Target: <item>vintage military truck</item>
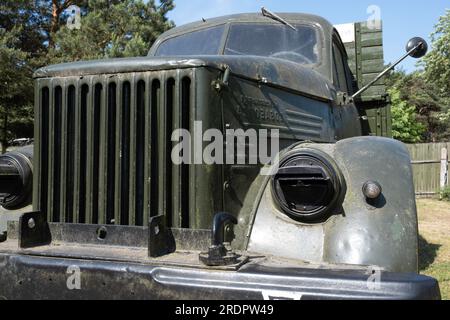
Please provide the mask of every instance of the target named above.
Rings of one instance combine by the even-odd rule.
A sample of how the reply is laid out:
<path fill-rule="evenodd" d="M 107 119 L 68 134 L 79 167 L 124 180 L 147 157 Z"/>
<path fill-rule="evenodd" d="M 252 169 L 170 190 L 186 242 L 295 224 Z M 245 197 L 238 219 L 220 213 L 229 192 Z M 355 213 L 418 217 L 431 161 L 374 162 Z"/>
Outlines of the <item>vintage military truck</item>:
<path fill-rule="evenodd" d="M 371 30 L 363 24 L 353 24 L 353 37 L 344 44 L 336 28 L 320 17 L 303 14 L 275 14 L 263 9 L 262 14 L 242 14 L 202 21 L 168 31 L 157 40 L 146 57 L 78 62 L 45 67 L 35 72 L 35 150 L 20 150 L 0 157 L 0 187 L 9 222 L 0 243 L 0 298 L 82 299 L 86 298 L 135 299 L 440 299 L 437 280 L 418 274 L 418 233 L 416 209 L 409 154 L 401 143 L 378 135 L 389 135 L 389 100 L 377 75 L 383 68 L 382 55 L 369 57 L 381 48 L 381 30 Z M 249 163 L 176 164 L 171 161 L 172 133 L 175 129 L 193 130 L 194 124 L 200 122 L 205 129 L 216 129 L 225 134 L 231 129 L 270 129 L 268 142 L 279 141 L 278 160 L 269 165 Z M 419 57 L 426 52 L 426 42 L 414 38 L 408 45 L 408 55 Z M 368 92 L 361 88 L 372 80 L 379 81 Z M 194 148 L 204 148 L 205 141 L 194 141 Z M 250 158 L 250 142 L 243 158 Z"/>

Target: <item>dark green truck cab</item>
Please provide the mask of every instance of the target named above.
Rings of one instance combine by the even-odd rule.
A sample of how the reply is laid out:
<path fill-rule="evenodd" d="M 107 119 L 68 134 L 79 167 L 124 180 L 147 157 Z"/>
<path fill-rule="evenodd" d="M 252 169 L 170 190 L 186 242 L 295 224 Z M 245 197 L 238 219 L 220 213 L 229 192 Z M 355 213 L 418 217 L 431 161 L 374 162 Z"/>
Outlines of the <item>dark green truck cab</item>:
<path fill-rule="evenodd" d="M 45 67 L 35 72 L 35 153 L 17 152 L 1 157 L 3 203 L 9 215 L 26 206 L 32 183 L 32 208 L 8 222 L 0 247 L 0 297 L 8 299 L 20 298 L 243 299 L 440 299 L 437 280 L 418 274 L 418 233 L 416 208 L 409 153 L 401 143 L 379 135 L 389 136 L 389 101 L 383 86 L 353 99 L 353 94 L 372 78 L 357 79 L 358 71 L 369 65 L 374 74 L 382 70 L 379 57 L 369 63 L 356 56 L 350 64 L 347 52 L 353 45 L 345 45 L 336 29 L 323 18 L 301 14 L 282 14 L 283 23 L 259 14 L 242 14 L 203 21 L 170 30 L 158 39 L 146 57 L 79 62 Z M 245 150 L 240 161 L 196 161 L 178 164 L 173 162 L 174 130 L 182 129 L 195 134 L 199 123 L 202 131 L 214 130 L 226 137 L 231 132 L 243 132 Z M 277 140 L 279 150 L 274 161 L 265 165 L 252 161 L 252 142 L 247 132 L 266 132 L 265 143 L 272 145 Z M 203 151 L 211 140 L 194 139 L 191 159 Z M 68 286 L 71 269 L 81 274 L 79 287 Z M 225 138 L 221 145 L 225 156 L 232 153 Z M 18 183 L 14 188 L 5 186 L 11 182 Z M 362 43 L 355 40 L 354 49 Z"/>

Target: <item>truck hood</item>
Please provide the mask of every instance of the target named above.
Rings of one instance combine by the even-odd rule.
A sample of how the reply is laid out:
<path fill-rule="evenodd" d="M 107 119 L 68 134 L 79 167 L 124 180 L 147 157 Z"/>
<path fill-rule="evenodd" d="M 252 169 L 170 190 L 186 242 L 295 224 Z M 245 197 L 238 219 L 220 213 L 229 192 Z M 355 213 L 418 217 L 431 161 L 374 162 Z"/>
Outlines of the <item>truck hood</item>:
<path fill-rule="evenodd" d="M 206 67 L 222 70 L 228 65 L 232 75 L 250 80 L 262 82 L 266 84 L 280 87 L 295 91 L 311 96 L 327 100 L 333 100 L 333 87 L 327 79 L 311 68 L 289 61 L 273 58 L 250 56 L 191 56 L 181 57 L 148 57 L 126 58 L 84 61 L 53 65 L 39 69 L 34 74 L 34 78 L 64 77 L 73 76 L 83 76 L 101 74 L 110 74 L 153 71 L 175 69 Z"/>

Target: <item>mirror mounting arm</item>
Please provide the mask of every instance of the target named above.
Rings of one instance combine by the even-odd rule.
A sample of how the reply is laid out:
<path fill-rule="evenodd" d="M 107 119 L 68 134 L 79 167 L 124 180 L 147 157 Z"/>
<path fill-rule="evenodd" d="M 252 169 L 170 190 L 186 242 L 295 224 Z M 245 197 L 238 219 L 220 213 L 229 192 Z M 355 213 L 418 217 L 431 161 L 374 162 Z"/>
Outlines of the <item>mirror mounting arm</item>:
<path fill-rule="evenodd" d="M 404 60 L 409 56 L 413 56 L 416 51 L 423 46 L 423 45 L 427 43 L 425 41 L 421 41 L 411 49 L 403 56 L 393 64 L 386 69 L 382 72 L 373 80 L 368 84 L 362 88 L 351 97 L 354 99 L 363 93 L 383 77 L 390 71 L 393 69 Z"/>

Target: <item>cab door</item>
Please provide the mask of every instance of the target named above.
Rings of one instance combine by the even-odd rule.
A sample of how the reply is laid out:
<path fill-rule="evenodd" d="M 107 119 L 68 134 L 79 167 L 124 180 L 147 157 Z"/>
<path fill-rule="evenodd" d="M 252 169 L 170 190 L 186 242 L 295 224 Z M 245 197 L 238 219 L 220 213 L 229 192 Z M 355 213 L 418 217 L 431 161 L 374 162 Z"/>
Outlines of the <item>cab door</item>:
<path fill-rule="evenodd" d="M 334 113 L 336 136 L 336 140 L 340 140 L 351 137 L 362 135 L 361 125 L 357 109 L 351 98 L 353 91 L 353 80 L 347 61 L 347 56 L 343 45 L 338 35 L 336 33 L 333 37 L 332 50 L 333 80 L 336 95 L 333 113 Z"/>

